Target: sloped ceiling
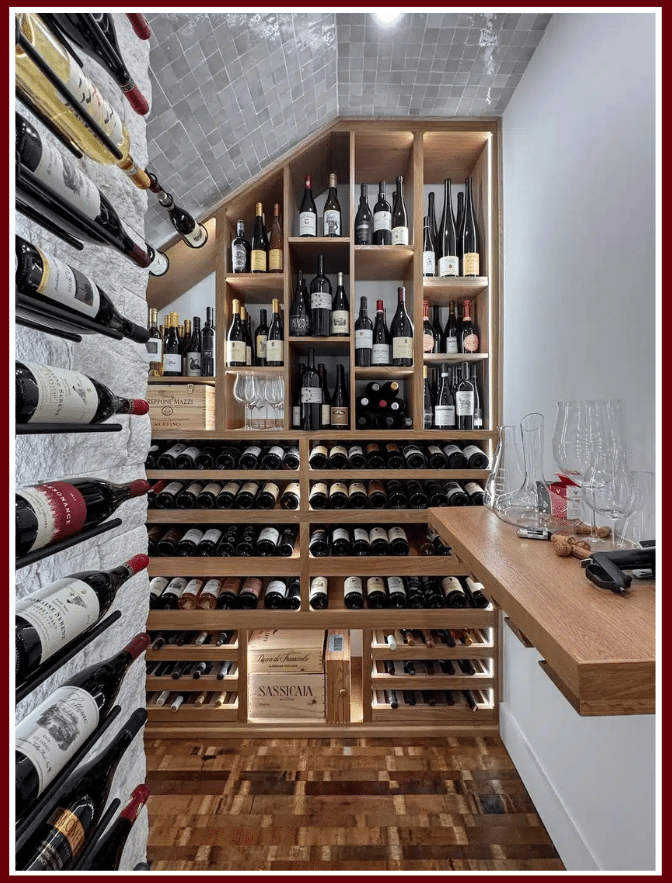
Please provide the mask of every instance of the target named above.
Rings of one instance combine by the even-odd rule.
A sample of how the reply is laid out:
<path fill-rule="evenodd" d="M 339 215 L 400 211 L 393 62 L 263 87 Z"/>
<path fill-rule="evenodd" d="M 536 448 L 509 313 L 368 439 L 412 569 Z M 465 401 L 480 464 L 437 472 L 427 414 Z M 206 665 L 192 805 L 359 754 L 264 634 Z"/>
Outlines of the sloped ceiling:
<path fill-rule="evenodd" d="M 489 116 L 502 114 L 551 18 L 550 14 L 406 13 L 394 27 L 383 27 L 368 13 L 155 13 L 148 16 L 152 29 L 150 64 L 154 97 L 147 128 L 150 167 L 182 206 L 200 219 L 228 194 L 336 116 Z M 173 238 L 175 232 L 163 212 L 150 200 L 146 231 L 148 240 L 158 246 Z"/>

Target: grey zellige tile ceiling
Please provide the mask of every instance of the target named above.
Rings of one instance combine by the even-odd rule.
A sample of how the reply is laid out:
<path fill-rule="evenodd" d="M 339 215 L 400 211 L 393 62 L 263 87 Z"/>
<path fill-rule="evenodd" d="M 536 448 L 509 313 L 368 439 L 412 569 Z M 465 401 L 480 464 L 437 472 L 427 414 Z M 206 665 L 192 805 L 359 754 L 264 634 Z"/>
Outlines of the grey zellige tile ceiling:
<path fill-rule="evenodd" d="M 203 217 L 228 194 L 336 116 L 489 116 L 502 114 L 551 18 L 551 14 L 459 13 L 405 13 L 394 27 L 383 27 L 368 13 L 171 13 L 148 14 L 152 30 L 150 64 L 153 91 L 152 106 L 147 126 L 149 166 L 176 201 L 196 217 Z M 146 219 L 146 238 L 157 246 L 174 236 L 173 227 L 152 199 Z"/>

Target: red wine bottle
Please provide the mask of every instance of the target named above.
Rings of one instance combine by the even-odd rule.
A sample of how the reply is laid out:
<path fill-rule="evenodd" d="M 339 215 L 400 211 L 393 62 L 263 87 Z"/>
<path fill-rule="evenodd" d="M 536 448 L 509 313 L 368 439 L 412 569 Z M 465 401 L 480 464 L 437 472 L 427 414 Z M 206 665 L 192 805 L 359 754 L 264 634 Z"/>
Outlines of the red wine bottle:
<path fill-rule="evenodd" d="M 321 253 L 318 257 L 317 275 L 311 280 L 310 287 L 311 320 L 312 334 L 316 337 L 329 337 L 331 329 L 332 297 L 332 288 L 331 283 L 324 273 L 324 258 Z"/>
<path fill-rule="evenodd" d="M 308 363 L 301 378 L 300 405 L 300 429 L 304 431 L 320 430 L 321 426 L 323 395 L 321 379 L 315 368 L 314 349 L 310 348 L 308 354 Z"/>
<path fill-rule="evenodd" d="M 373 337 L 371 363 L 372 366 L 386 366 L 391 364 L 390 359 L 390 333 L 385 322 L 384 311 L 384 305 L 382 300 L 377 300 L 377 306 L 376 315 L 373 327 Z"/>
<path fill-rule="evenodd" d="M 138 554 L 123 564 L 109 571 L 93 570 L 70 575 L 41 588 L 16 602 L 15 636 L 16 686 L 21 686 L 36 669 L 48 659 L 66 649 L 76 638 L 102 619 L 112 604 L 119 589 L 133 576 L 147 567 L 149 560 L 145 554 Z"/>
<path fill-rule="evenodd" d="M 37 130 L 21 114 L 16 113 L 15 147 L 21 164 L 34 173 L 39 182 L 52 190 L 58 201 L 40 187 L 17 179 L 17 190 L 19 197 L 30 205 L 41 215 L 45 215 L 52 223 L 79 238 L 91 243 L 113 247 L 124 254 L 140 267 L 149 267 L 150 258 L 142 246 L 133 240 L 126 230 L 117 213 L 108 200 L 95 185 L 71 160 L 41 138 Z M 93 223 L 88 223 L 72 213 L 70 206 L 74 207 Z M 115 241 L 113 246 L 96 228 L 103 228 Z"/>
<path fill-rule="evenodd" d="M 361 184 L 360 199 L 358 208 L 355 219 L 355 245 L 368 245 L 372 244 L 372 232 L 373 218 L 368 203 L 368 184 Z"/>
<path fill-rule="evenodd" d="M 139 39 L 146 40 L 152 36 L 152 31 L 147 21 L 143 15 L 139 13 L 125 13 L 136 35 Z"/>
<path fill-rule="evenodd" d="M 317 211 L 312 192 L 312 187 L 311 176 L 307 175 L 305 179 L 305 187 L 299 213 L 299 236 L 306 236 L 317 237 Z"/>
<path fill-rule="evenodd" d="M 146 803 L 150 794 L 149 788 L 144 784 L 136 787 L 132 793 L 129 801 L 110 828 L 103 836 L 91 857 L 82 870 L 97 871 L 118 870 L 120 865 L 124 848 L 133 826 L 137 819 L 142 808 Z"/>
<path fill-rule="evenodd" d="M 109 296 L 86 275 L 44 252 L 17 234 L 15 238 L 16 258 L 16 285 L 18 292 L 36 300 L 54 304 L 76 317 L 83 316 L 107 328 L 117 331 L 126 337 L 137 342 L 144 343 L 149 339 L 149 331 L 122 316 L 116 308 Z"/>
<path fill-rule="evenodd" d="M 142 479 L 120 484 L 101 479 L 88 477 L 62 481 L 56 481 L 23 488 L 16 492 L 16 555 L 21 556 L 32 550 L 39 549 L 78 533 L 84 528 L 99 524 L 108 518 L 126 500 L 146 494 L 149 489 L 149 483 Z"/>
<path fill-rule="evenodd" d="M 373 344 L 373 325 L 367 314 L 367 297 L 361 297 L 359 316 L 355 323 L 355 366 L 367 367 L 371 365 L 372 350 Z"/>
<path fill-rule="evenodd" d="M 329 176 L 329 188 L 327 197 L 324 208 L 323 219 L 324 237 L 338 237 L 342 235 L 341 230 L 341 209 L 337 194 L 337 175 L 332 172 Z"/>
<path fill-rule="evenodd" d="M 413 363 L 413 326 L 406 310 L 405 303 L 405 287 L 398 287 L 398 305 L 390 327 L 390 333 L 392 345 L 392 366 L 410 367 Z"/>
<path fill-rule="evenodd" d="M 108 747 L 68 778 L 57 798 L 52 813 L 17 856 L 17 867 L 27 871 L 57 871 L 67 869 L 86 846 L 108 800 L 115 773 L 127 750 L 146 721 L 148 712 L 141 708 L 135 711 Z"/>
<path fill-rule="evenodd" d="M 373 245 L 388 245 L 392 244 L 392 211 L 389 203 L 386 198 L 385 189 L 385 182 L 379 182 L 379 190 L 378 199 L 374 207 L 373 218 Z"/>
<path fill-rule="evenodd" d="M 129 399 L 117 397 L 107 386 L 82 373 L 28 362 L 15 361 L 15 400 L 17 424 L 61 423 L 72 424 L 99 424 L 116 414 L 144 415 L 149 411 L 149 403 L 142 399 Z"/>
<path fill-rule="evenodd" d="M 171 195 L 158 187 L 158 200 L 160 205 L 165 208 L 173 226 L 180 235 L 183 241 L 188 247 L 196 249 L 205 246 L 208 240 L 208 230 L 204 225 L 199 223 L 185 210 L 177 205 Z"/>
<path fill-rule="evenodd" d="M 122 92 L 136 112 L 143 116 L 149 111 L 149 104 L 135 83 L 124 62 L 119 46 L 112 14 L 99 12 L 85 13 L 41 13 L 42 17 L 48 21 L 55 19 L 57 24 L 62 30 L 76 45 L 104 67 L 119 86 Z"/>
<path fill-rule="evenodd" d="M 15 782 L 17 819 L 30 813 L 32 803 L 44 790 L 110 712 L 120 691 L 125 673 L 151 642 L 149 634 L 141 633 L 133 638 L 120 652 L 101 663 L 97 663 L 72 676 L 66 684 L 56 689 L 17 725 L 15 733 L 16 759 L 16 777 Z"/>

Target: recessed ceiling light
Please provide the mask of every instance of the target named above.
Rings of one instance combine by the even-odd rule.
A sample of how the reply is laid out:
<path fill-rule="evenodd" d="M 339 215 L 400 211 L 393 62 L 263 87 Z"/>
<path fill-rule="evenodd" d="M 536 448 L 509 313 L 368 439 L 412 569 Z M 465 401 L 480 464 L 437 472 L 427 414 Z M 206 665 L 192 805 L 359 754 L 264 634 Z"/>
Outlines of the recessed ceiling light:
<path fill-rule="evenodd" d="M 373 17 L 379 25 L 386 27 L 392 27 L 403 17 L 404 13 L 390 12 L 375 12 L 371 13 Z"/>

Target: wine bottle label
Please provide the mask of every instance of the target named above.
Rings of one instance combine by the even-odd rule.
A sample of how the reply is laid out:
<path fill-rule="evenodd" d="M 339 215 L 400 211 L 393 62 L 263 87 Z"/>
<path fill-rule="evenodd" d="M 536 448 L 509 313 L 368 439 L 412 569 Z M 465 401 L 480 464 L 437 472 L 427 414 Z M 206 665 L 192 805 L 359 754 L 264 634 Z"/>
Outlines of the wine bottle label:
<path fill-rule="evenodd" d="M 285 581 L 276 578 L 271 580 L 268 584 L 266 590 L 267 595 L 271 593 L 280 595 L 284 598 L 287 597 L 288 591 L 288 586 Z"/>
<path fill-rule="evenodd" d="M 283 362 L 283 340 L 269 340 L 267 343 L 266 355 L 267 361 L 276 362 Z"/>
<path fill-rule="evenodd" d="M 311 489 L 310 496 L 321 494 L 327 494 L 327 487 L 326 483 L 322 482 L 318 482 L 313 485 Z"/>
<path fill-rule="evenodd" d="M 439 277 L 459 276 L 459 260 L 457 256 L 444 256 L 439 259 Z"/>
<path fill-rule="evenodd" d="M 392 340 L 392 359 L 398 359 L 402 358 L 405 359 L 412 358 L 413 352 L 412 337 L 394 337 Z"/>
<path fill-rule="evenodd" d="M 372 346 L 372 365 L 389 365 L 390 359 L 390 346 L 387 344 L 374 343 Z"/>
<path fill-rule="evenodd" d="M 47 254 L 38 248 L 43 266 L 42 277 L 36 290 L 47 297 L 81 313 L 94 320 L 100 308 L 100 296 L 97 286 L 87 277 L 79 271 L 71 268 L 61 261 Z"/>
<path fill-rule="evenodd" d="M 322 576 L 319 576 L 312 579 L 310 587 L 310 595 L 311 599 L 314 595 L 321 594 L 328 594 L 328 581 L 326 577 Z"/>
<path fill-rule="evenodd" d="M 272 445 L 269 449 L 267 453 L 268 455 L 273 454 L 281 458 L 284 453 L 283 448 L 277 445 Z"/>
<path fill-rule="evenodd" d="M 462 342 L 464 351 L 468 353 L 473 353 L 477 351 L 479 343 L 479 339 L 477 335 L 472 333 L 464 337 Z"/>
<path fill-rule="evenodd" d="M 432 333 L 427 331 L 423 331 L 423 336 L 422 340 L 423 344 L 423 352 L 428 353 L 432 352 L 434 345 L 434 337 Z"/>
<path fill-rule="evenodd" d="M 372 329 L 355 329 L 355 349 L 371 349 L 373 346 L 373 333 Z"/>
<path fill-rule="evenodd" d="M 428 448 L 428 453 L 433 454 L 441 454 L 443 453 L 439 447 L 435 445 L 429 445 Z"/>
<path fill-rule="evenodd" d="M 374 232 L 383 231 L 392 231 L 392 217 L 391 212 L 385 211 L 375 211 L 373 217 L 373 228 Z"/>
<path fill-rule="evenodd" d="M 67 841 L 70 854 L 74 856 L 78 854 L 84 844 L 85 838 L 85 830 L 79 818 L 70 810 L 57 807 L 48 819 L 46 824 L 63 836 Z M 45 870 L 62 870 L 66 858 L 57 850 L 52 842 L 47 842 L 42 844 L 38 854 L 33 861 L 38 861 Z"/>
<path fill-rule="evenodd" d="M 310 296 L 311 302 L 311 309 L 324 309 L 331 310 L 332 299 L 330 294 L 327 292 L 312 292 Z"/>
<path fill-rule="evenodd" d="M 159 338 L 150 338 L 145 344 L 145 350 L 142 354 L 148 363 L 161 363 L 163 359 L 163 340 Z"/>
<path fill-rule="evenodd" d="M 472 416 L 474 409 L 474 395 L 473 391 L 456 391 L 456 416 Z"/>
<path fill-rule="evenodd" d="M 324 226 L 324 236 L 341 236 L 341 212 L 336 210 L 330 209 L 332 210 L 325 210 L 323 222 Z"/>
<path fill-rule="evenodd" d="M 252 347 L 246 343 L 245 354 L 245 362 L 246 366 L 252 366 Z"/>
<path fill-rule="evenodd" d="M 362 582 L 361 578 L 355 576 L 346 578 L 344 582 L 344 594 L 355 593 L 362 595 L 363 593 L 363 589 Z"/>
<path fill-rule="evenodd" d="M 203 533 L 200 529 L 196 528 L 192 528 L 187 531 L 180 542 L 182 543 L 192 541 L 197 544 L 201 541 L 203 537 Z"/>
<path fill-rule="evenodd" d="M 388 533 L 384 528 L 380 527 L 372 527 L 369 533 L 370 540 L 373 544 L 374 540 L 381 539 L 387 541 L 388 537 Z"/>
<path fill-rule="evenodd" d="M 328 451 L 326 446 L 322 445 L 315 445 L 311 452 L 311 458 L 314 453 L 320 453 L 327 457 Z"/>
<path fill-rule="evenodd" d="M 409 234 L 408 227 L 399 226 L 392 229 L 392 245 L 408 245 L 409 241 Z"/>
<path fill-rule="evenodd" d="M 347 529 L 343 528 L 334 528 L 332 532 L 332 542 L 338 540 L 349 540 L 349 533 Z"/>
<path fill-rule="evenodd" d="M 316 236 L 316 214 L 312 212 L 301 212 L 299 215 L 299 235 L 302 236 L 308 235 L 312 236 Z"/>
<path fill-rule="evenodd" d="M 450 576 L 443 578 L 441 584 L 444 594 L 448 595 L 450 592 L 454 591 L 463 592 L 462 587 L 459 580 L 454 576 Z"/>
<path fill-rule="evenodd" d="M 182 357 L 178 354 L 170 354 L 164 353 L 163 358 L 163 368 L 164 372 L 178 372 L 180 375 L 182 371 Z"/>
<path fill-rule="evenodd" d="M 456 445 L 452 444 L 445 445 L 443 450 L 447 457 L 451 457 L 455 453 L 462 453 L 461 449 Z M 466 457 L 466 450 L 465 455 Z"/>
<path fill-rule="evenodd" d="M 261 447 L 254 445 L 247 447 L 243 452 L 243 455 L 249 455 L 254 457 L 258 457 L 261 452 Z"/>
<path fill-rule="evenodd" d="M 280 536 L 279 532 L 276 528 L 270 527 L 265 527 L 259 534 L 258 542 L 263 540 L 267 540 L 276 546 Z"/>
<path fill-rule="evenodd" d="M 272 482 L 266 482 L 263 489 L 263 493 L 272 495 L 276 501 L 279 494 L 279 486 Z"/>
<path fill-rule="evenodd" d="M 77 533 L 85 524 L 87 512 L 86 502 L 78 489 L 67 482 L 53 482 L 22 489 L 16 493 L 29 504 L 35 515 L 37 522 L 37 533 L 29 551 L 41 548 L 53 542 Z"/>
<path fill-rule="evenodd" d="M 465 482 L 464 489 L 468 495 L 478 494 L 483 493 L 483 488 L 479 486 L 476 482 L 472 481 Z"/>
<path fill-rule="evenodd" d="M 321 412 L 322 416 L 321 417 L 322 424 L 326 426 L 330 424 L 330 419 L 331 409 L 329 404 L 323 403 L 322 405 Z"/>
<path fill-rule="evenodd" d="M 260 595 L 262 587 L 262 581 L 258 578 L 246 578 L 240 590 L 242 592 L 252 594 L 257 597 Z M 224 589 L 230 591 L 227 584 L 231 581 L 231 577 L 224 581 Z M 233 579 L 237 587 L 239 586 L 239 579 Z"/>
<path fill-rule="evenodd" d="M 44 366 L 28 362 L 23 362 L 35 377 L 38 393 L 38 401 L 35 411 L 28 421 L 32 423 L 60 422 L 65 423 L 90 423 L 95 415 L 99 402 L 98 394 L 94 385 L 87 376 L 78 372 Z"/>
<path fill-rule="evenodd" d="M 217 482 L 208 482 L 203 489 L 202 493 L 205 494 L 205 493 L 217 495 L 221 492 L 222 488 L 221 484 Z"/>
<path fill-rule="evenodd" d="M 185 587 L 181 595 L 183 597 L 188 595 L 197 596 L 203 584 L 202 580 L 194 578 L 189 581 Z"/>
<path fill-rule="evenodd" d="M 359 454 L 363 456 L 363 448 L 359 445 L 351 445 L 347 452 L 348 457 L 352 459 L 352 455 Z"/>
<path fill-rule="evenodd" d="M 113 108 L 102 96 L 97 88 L 88 78 L 72 57 L 68 56 L 70 68 L 66 83 L 67 87 L 77 100 L 81 106 L 86 108 L 88 112 L 105 132 L 115 145 L 119 145 L 123 136 L 123 124 L 118 114 Z M 87 125 L 74 108 L 70 107 L 70 111 L 76 115 L 83 123 Z M 68 104 L 57 91 L 55 95 L 62 104 Z"/>
<path fill-rule="evenodd" d="M 198 352 L 188 352 L 186 357 L 187 361 L 187 376 L 194 377 L 200 377 L 202 374 L 202 354 Z"/>
<path fill-rule="evenodd" d="M 353 537 L 354 541 L 365 541 L 366 543 L 370 543 L 370 538 L 369 533 L 366 529 L 359 527 L 355 527 L 353 531 Z"/>
<path fill-rule="evenodd" d="M 337 493 L 347 494 L 347 487 L 345 483 L 341 482 L 333 482 L 329 490 L 329 495 L 331 496 Z"/>
<path fill-rule="evenodd" d="M 167 272 L 169 265 L 168 257 L 157 249 L 154 249 L 151 262 L 148 268 L 151 275 L 159 277 L 163 275 Z"/>
<path fill-rule="evenodd" d="M 331 318 L 331 334 L 340 334 L 349 333 L 349 312 L 346 310 L 333 310 Z"/>
<path fill-rule="evenodd" d="M 245 482 L 242 487 L 240 493 L 249 493 L 255 496 L 259 488 L 259 484 L 255 482 Z"/>
<path fill-rule="evenodd" d="M 267 357 L 267 341 L 268 339 L 266 334 L 256 334 L 256 352 L 259 359 Z"/>
<path fill-rule="evenodd" d="M 471 444 L 466 445 L 462 452 L 467 459 L 470 459 L 473 455 L 485 456 L 483 451 L 475 445 Z"/>
<path fill-rule="evenodd" d="M 452 405 L 448 406 L 442 405 L 437 405 L 434 409 L 434 416 L 435 426 L 438 428 L 450 427 L 455 425 L 455 407 Z"/>
<path fill-rule="evenodd" d="M 337 444 L 332 446 L 329 452 L 329 456 L 332 457 L 336 454 L 339 454 L 347 457 L 347 452 L 346 448 L 342 445 Z"/>
<path fill-rule="evenodd" d="M 479 276 L 479 266 L 480 262 L 478 253 L 465 253 L 463 257 L 463 276 Z"/>
<path fill-rule="evenodd" d="M 367 595 L 371 594 L 375 592 L 381 592 L 385 595 L 385 585 L 382 577 L 373 576 L 367 579 L 366 587 Z"/>
<path fill-rule="evenodd" d="M 230 366 L 233 362 L 246 364 L 246 345 L 244 341 L 234 341 L 230 340 L 226 342 L 227 354 L 227 362 Z"/>
<path fill-rule="evenodd" d="M 246 267 L 247 255 L 245 247 L 241 244 L 232 244 L 232 267 L 234 273 L 240 273 L 245 272 Z"/>
<path fill-rule="evenodd" d="M 206 238 L 206 229 L 201 225 L 196 222 L 194 228 L 191 232 L 187 233 L 182 232 L 181 234 L 184 240 L 193 247 L 198 248 L 205 244 Z"/>
<path fill-rule="evenodd" d="M 349 423 L 349 409 L 346 407 L 336 407 L 332 406 L 330 410 L 330 424 L 335 427 L 338 426 L 342 426 L 347 427 Z"/>
<path fill-rule="evenodd" d="M 322 404 L 322 387 L 301 387 L 301 402 L 304 404 Z"/>
<path fill-rule="evenodd" d="M 435 255 L 434 251 L 423 251 L 423 275 L 428 276 L 435 276 L 436 264 Z"/>
<path fill-rule="evenodd" d="M 149 588 L 150 596 L 159 597 L 162 593 L 168 584 L 168 579 L 164 577 L 155 577 L 151 580 Z M 20 602 L 17 602 L 16 608 L 18 612 Z"/>
<path fill-rule="evenodd" d="M 293 428 L 298 428 L 300 425 L 300 406 L 295 404 L 292 408 L 292 424 Z"/>
<path fill-rule="evenodd" d="M 89 178 L 82 173 L 69 158 L 64 156 L 53 146 L 42 139 L 42 155 L 34 173 L 42 182 L 53 190 L 66 201 L 74 205 L 88 218 L 93 219 L 97 218 L 101 210 L 100 194 L 98 189 Z"/>
<path fill-rule="evenodd" d="M 294 494 L 298 496 L 300 495 L 300 486 L 299 482 L 290 482 L 286 487 L 283 496 L 289 494 Z"/>
<path fill-rule="evenodd" d="M 30 595 L 16 602 L 16 614 L 26 620 L 36 631 L 40 645 L 40 664 L 49 658 L 81 633 L 97 620 L 100 613 L 100 604 L 95 591 L 86 583 L 80 580 L 65 577 L 37 590 Z"/>
<path fill-rule="evenodd" d="M 454 354 L 458 352 L 457 337 L 446 337 L 446 354 Z"/>
<path fill-rule="evenodd" d="M 406 595 L 406 591 L 402 577 L 395 576 L 387 577 L 388 590 L 390 594 L 395 593 L 400 593 Z"/>
<path fill-rule="evenodd" d="M 215 528 L 213 528 L 206 531 L 203 535 L 201 542 L 212 542 L 216 544 L 222 536 L 222 530 Z"/>
<path fill-rule="evenodd" d="M 483 427 L 483 423 L 482 408 L 475 408 L 474 413 L 473 421 L 473 425 L 474 429 L 480 429 Z"/>
<path fill-rule="evenodd" d="M 370 244 L 371 226 L 369 222 L 356 224 L 355 229 L 355 244 Z"/>
<path fill-rule="evenodd" d="M 309 336 L 310 326 L 310 317 L 294 316 L 290 316 L 290 336 L 295 337 Z"/>
<path fill-rule="evenodd" d="M 183 486 L 183 483 L 179 481 L 173 481 L 168 484 L 161 492 L 163 494 L 175 495 L 181 491 Z"/>
<path fill-rule="evenodd" d="M 270 249 L 268 255 L 268 267 L 269 271 L 282 271 L 283 267 L 283 254 L 282 249 Z"/>
<path fill-rule="evenodd" d="M 261 271 L 265 272 L 267 269 L 267 253 L 262 249 L 253 249 L 251 253 L 251 271 Z"/>
<path fill-rule="evenodd" d="M 64 686 L 57 689 L 18 724 L 15 731 L 15 749 L 27 757 L 32 764 L 38 777 L 38 795 L 42 792 L 96 728 L 99 721 L 99 709 L 92 696 L 85 690 L 71 686 Z"/>
<path fill-rule="evenodd" d="M 213 578 L 208 580 L 203 587 L 202 596 L 207 594 L 215 597 L 215 598 L 219 597 L 222 590 L 222 584 L 220 579 Z"/>
<path fill-rule="evenodd" d="M 173 594 L 179 597 L 184 590 L 188 582 L 186 578 L 182 577 L 174 577 L 170 582 L 166 590 L 166 594 Z"/>
<path fill-rule="evenodd" d="M 390 543 L 395 539 L 406 539 L 406 535 L 404 529 L 398 526 L 393 526 L 388 529 L 388 536 Z"/>
<path fill-rule="evenodd" d="M 365 494 L 366 492 L 365 487 L 363 483 L 358 481 L 354 481 L 350 483 L 348 490 L 349 495 L 356 493 L 361 493 Z"/>

